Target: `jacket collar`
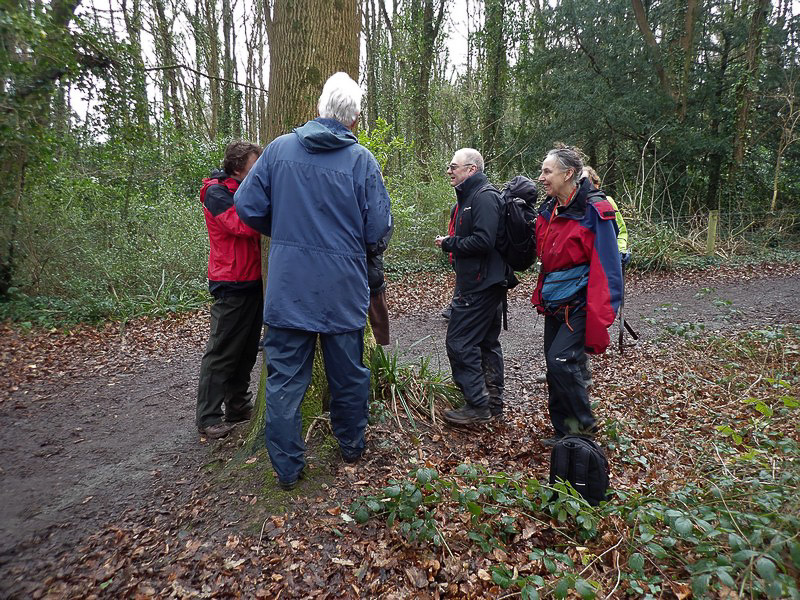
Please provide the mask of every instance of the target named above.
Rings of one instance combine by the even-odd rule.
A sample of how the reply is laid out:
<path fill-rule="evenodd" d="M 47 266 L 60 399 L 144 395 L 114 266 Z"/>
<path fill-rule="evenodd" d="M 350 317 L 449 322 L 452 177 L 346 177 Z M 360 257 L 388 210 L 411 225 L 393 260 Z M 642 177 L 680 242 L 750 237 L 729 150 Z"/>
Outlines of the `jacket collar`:
<path fill-rule="evenodd" d="M 565 206 L 559 209 L 558 216 L 563 216 L 568 218 L 577 219 L 582 218 L 585 214 L 587 206 L 587 198 L 593 187 L 587 178 L 583 178 L 579 181 L 577 191 L 570 202 Z M 548 196 L 543 204 L 540 206 L 539 213 L 549 217 L 555 208 L 557 203 L 557 198 Z"/>
<path fill-rule="evenodd" d="M 484 172 L 477 172 L 455 187 L 456 195 L 458 200 L 461 201 L 465 200 L 478 190 L 485 187 L 489 182 Z"/>

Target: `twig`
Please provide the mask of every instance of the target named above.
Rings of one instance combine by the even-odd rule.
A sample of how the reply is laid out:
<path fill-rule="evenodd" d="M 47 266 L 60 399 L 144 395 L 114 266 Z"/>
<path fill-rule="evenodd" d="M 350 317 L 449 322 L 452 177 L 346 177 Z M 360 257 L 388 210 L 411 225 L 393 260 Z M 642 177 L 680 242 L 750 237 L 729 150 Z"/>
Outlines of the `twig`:
<path fill-rule="evenodd" d="M 614 593 L 618 587 L 620 583 L 621 579 L 621 570 L 619 566 L 619 553 L 614 554 L 614 566 L 617 572 L 617 579 L 615 585 L 606 597 L 607 598 L 612 598 Z"/>
<path fill-rule="evenodd" d="M 187 65 L 178 63 L 178 64 L 144 68 L 144 72 L 155 71 L 159 71 L 180 69 L 184 69 L 206 78 L 227 83 L 230 83 L 237 86 L 257 90 L 267 93 L 270 91 L 255 85 L 245 84 L 239 82 L 221 77 L 211 75 L 193 68 Z"/>
<path fill-rule="evenodd" d="M 730 472 L 721 456 L 715 443 L 712 442 L 712 445 L 725 473 L 730 477 L 736 481 L 736 477 Z"/>
<path fill-rule="evenodd" d="M 441 540 L 444 547 L 452 559 L 454 557 L 454 555 L 446 541 L 443 534 L 442 533 L 438 527 L 437 527 L 435 522 L 434 521 L 433 525 Z"/>
<path fill-rule="evenodd" d="M 307 431 L 305 438 L 305 442 L 308 443 L 311 437 L 315 424 L 319 421 L 325 422 L 329 423 L 329 419 L 323 416 L 316 416 L 312 421 Z"/>
<path fill-rule="evenodd" d="M 257 555 L 260 555 L 260 552 L 261 544 L 266 523 L 269 519 L 269 518 L 270 517 L 266 518 L 262 524 L 259 540 L 257 548 Z"/>
<path fill-rule="evenodd" d="M 588 563 L 585 567 L 578 575 L 583 575 L 595 562 L 604 556 L 604 555 L 618 547 L 622 542 L 624 538 L 621 537 L 618 542 L 614 545 L 610 547 L 595 557 L 592 561 Z"/>

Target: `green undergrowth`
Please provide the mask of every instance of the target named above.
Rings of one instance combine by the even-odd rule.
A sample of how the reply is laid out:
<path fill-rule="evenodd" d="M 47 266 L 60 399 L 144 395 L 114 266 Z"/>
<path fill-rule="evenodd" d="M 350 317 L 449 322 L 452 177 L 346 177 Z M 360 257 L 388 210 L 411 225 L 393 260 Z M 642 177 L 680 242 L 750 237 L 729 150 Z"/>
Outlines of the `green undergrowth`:
<path fill-rule="evenodd" d="M 420 422 L 436 426 L 440 421 L 442 411 L 463 404 L 463 395 L 454 385 L 449 376 L 436 371 L 431 367 L 430 358 L 424 357 L 416 364 L 400 364 L 397 353 L 388 353 L 380 346 L 376 346 L 371 354 L 370 365 L 372 375 L 370 411 L 372 422 L 394 421 L 400 429 L 409 428 L 415 430 Z"/>
<path fill-rule="evenodd" d="M 675 441 L 693 448 L 691 470 L 666 486 L 651 488 L 646 484 L 613 491 L 609 500 L 598 507 L 589 506 L 567 483 L 549 485 L 520 473 L 489 472 L 480 465 L 465 463 L 453 468 L 428 464 L 387 481 L 384 486 L 355 500 L 349 510 L 358 523 L 377 520 L 401 534 L 411 547 L 429 548 L 445 556 L 484 555 L 493 584 L 523 598 L 579 596 L 583 598 L 607 597 L 800 598 L 800 447 L 798 443 L 800 328 L 789 327 L 746 332 L 732 337 L 686 342 L 688 351 L 703 353 L 717 375 L 719 384 L 735 390 L 733 402 L 722 402 L 703 438 L 673 425 L 674 435 L 693 437 Z M 621 433 L 612 422 L 606 435 L 624 469 L 639 469 L 635 440 Z M 697 385 L 699 376 L 690 372 L 679 384 L 688 389 Z M 632 430 L 643 429 L 645 424 L 628 423 Z M 672 466 L 664 464 L 652 467 L 665 472 Z"/>

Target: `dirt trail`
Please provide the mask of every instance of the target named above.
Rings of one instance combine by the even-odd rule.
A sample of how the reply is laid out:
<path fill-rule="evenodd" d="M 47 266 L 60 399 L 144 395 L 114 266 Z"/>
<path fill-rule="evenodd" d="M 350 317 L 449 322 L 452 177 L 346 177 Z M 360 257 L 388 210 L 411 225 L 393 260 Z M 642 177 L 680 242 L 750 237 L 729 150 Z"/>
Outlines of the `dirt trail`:
<path fill-rule="evenodd" d="M 100 331 L 84 329 L 71 336 L 51 332 L 23 334 L 4 325 L 0 343 L 0 357 L 5 381 L 0 392 L 0 570 L 13 576 L 0 575 L 0 597 L 17 597 L 30 581 L 42 580 L 53 556 L 69 550 L 76 543 L 130 511 L 162 511 L 165 497 L 178 502 L 202 482 L 201 467 L 209 461 L 213 444 L 199 442 L 193 425 L 197 371 L 207 330 L 207 315 L 201 313 L 166 322 L 145 322 L 132 325 L 123 333 L 113 326 Z M 800 295 L 800 266 L 790 265 L 765 272 L 763 268 L 732 269 L 674 277 L 650 276 L 630 280 L 626 314 L 647 341 L 653 341 L 674 324 L 704 324 L 706 332 L 800 323 L 796 302 Z M 392 322 L 394 345 L 407 361 L 429 354 L 435 367 L 447 370 L 444 342 L 446 323 L 438 311 L 447 300 L 447 275 L 423 283 L 410 303 L 408 291 L 395 283 L 389 291 L 404 299 Z M 532 283 L 528 280 L 510 297 L 509 330 L 501 335 L 506 359 L 508 388 L 513 392 L 528 384 L 542 363 L 540 349 L 543 323 L 527 303 Z"/>

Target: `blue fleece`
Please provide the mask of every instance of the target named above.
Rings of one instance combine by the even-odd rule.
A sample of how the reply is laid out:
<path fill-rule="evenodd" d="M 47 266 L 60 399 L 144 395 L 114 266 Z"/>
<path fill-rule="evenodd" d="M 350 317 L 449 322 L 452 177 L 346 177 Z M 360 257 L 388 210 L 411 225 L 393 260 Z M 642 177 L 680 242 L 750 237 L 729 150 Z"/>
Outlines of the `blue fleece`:
<path fill-rule="evenodd" d="M 346 127 L 332 119 L 318 118 L 273 141 L 260 157 L 235 194 L 235 208 L 243 222 L 271 238 L 263 321 L 270 326 L 331 334 L 357 330 L 365 327 L 369 295 L 367 280 L 366 247 L 379 241 L 388 232 L 390 221 L 390 201 L 376 160 Z"/>

